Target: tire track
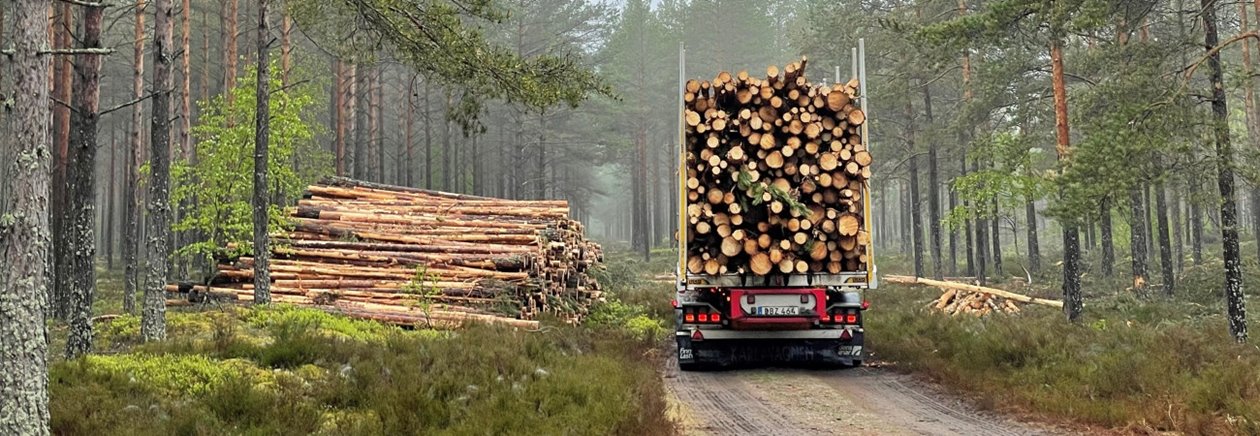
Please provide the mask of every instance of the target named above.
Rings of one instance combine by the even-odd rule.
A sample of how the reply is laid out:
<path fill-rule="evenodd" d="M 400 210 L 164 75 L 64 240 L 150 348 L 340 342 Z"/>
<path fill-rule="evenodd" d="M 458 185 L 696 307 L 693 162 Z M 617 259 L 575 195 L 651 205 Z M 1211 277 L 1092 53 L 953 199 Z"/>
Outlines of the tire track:
<path fill-rule="evenodd" d="M 935 392 L 932 388 L 890 371 L 866 368 L 839 370 L 756 369 L 725 372 L 679 372 L 671 361 L 666 371 L 667 385 L 670 394 L 685 414 L 682 421 L 688 423 L 684 434 L 756 435 L 838 434 L 853 435 L 977 435 L 1010 436 L 1060 434 L 1053 429 L 1020 423 L 995 415 L 980 413 L 956 398 Z"/>
<path fill-rule="evenodd" d="M 804 435 L 810 433 L 785 418 L 775 404 L 763 401 L 755 395 L 755 390 L 750 388 L 739 372 L 680 372 L 672 364 L 667 372 L 667 385 L 671 395 L 687 406 L 694 422 L 701 423 L 700 428 L 686 429 L 696 433 L 727 435 Z"/>

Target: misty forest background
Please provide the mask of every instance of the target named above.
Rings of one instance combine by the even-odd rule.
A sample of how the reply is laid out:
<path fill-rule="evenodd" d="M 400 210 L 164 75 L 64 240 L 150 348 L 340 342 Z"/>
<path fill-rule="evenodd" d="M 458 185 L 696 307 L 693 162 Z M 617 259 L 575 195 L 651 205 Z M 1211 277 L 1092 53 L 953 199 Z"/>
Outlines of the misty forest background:
<path fill-rule="evenodd" d="M 1242 229 L 1242 258 L 1253 263 L 1260 252 L 1251 240 L 1260 224 L 1257 168 L 1260 132 L 1255 103 L 1255 29 L 1260 2 L 1112 1 L 998 1 L 674 0 L 652 1 L 535 0 L 423 2 L 432 8 L 464 5 L 452 16 L 479 30 L 487 42 L 523 59 L 549 56 L 595 74 L 573 74 L 571 91 L 546 89 L 525 99 L 486 90 L 494 80 L 475 77 L 490 56 L 447 56 L 409 48 L 391 51 L 379 28 L 402 15 L 347 14 L 343 9 L 361 3 L 386 12 L 410 2 L 374 1 L 276 5 L 271 22 L 275 89 L 273 139 L 287 171 L 275 177 L 275 204 L 290 204 L 307 182 L 331 173 L 378 182 L 516 199 L 567 199 L 591 236 L 650 255 L 650 248 L 674 244 L 680 43 L 686 50 L 686 77 L 709 78 L 724 70 L 763 74 L 766 67 L 809 56 L 808 75 L 817 82 L 850 81 L 851 48 L 865 37 L 875 174 L 872 190 L 878 252 L 903 255 L 919 276 L 1062 278 L 1063 224 L 1080 232 L 1081 274 L 1133 277 L 1132 289 L 1173 293 L 1180 270 L 1231 255 L 1219 248 L 1232 229 Z M 246 198 L 214 197 L 219 192 L 248 192 L 249 172 L 237 158 L 250 156 L 257 39 L 257 9 L 237 0 L 189 0 L 174 3 L 176 49 L 173 124 L 175 224 L 169 279 L 204 279 L 222 243 L 248 239 L 249 210 L 213 207 Z M 96 254 L 110 268 L 143 263 L 143 229 L 126 230 L 143 211 L 152 109 L 146 100 L 152 52 L 152 9 L 128 2 L 106 8 L 101 45 L 114 51 L 102 60 L 96 186 Z M 66 180 L 73 56 L 57 56 L 52 74 L 53 116 L 53 231 L 55 248 Z M 81 12 L 72 3 L 57 3 L 50 12 L 54 48 L 77 45 Z M 1057 135 L 1052 48 L 1061 49 L 1068 136 Z M 1212 97 L 1212 53 L 1220 56 L 1223 100 Z M 6 21 L 0 36 L 11 42 L 14 24 Z M 11 75 L 4 76 L 0 90 L 14 86 Z M 1221 213 L 1237 201 L 1237 217 Z M 8 183 L 0 184 L 0 200 L 10 194 Z M 0 163 L 16 158 L 5 146 Z M 571 74 L 571 65 L 561 64 L 556 74 Z M 491 71 L 510 71 L 513 65 L 492 65 Z"/>

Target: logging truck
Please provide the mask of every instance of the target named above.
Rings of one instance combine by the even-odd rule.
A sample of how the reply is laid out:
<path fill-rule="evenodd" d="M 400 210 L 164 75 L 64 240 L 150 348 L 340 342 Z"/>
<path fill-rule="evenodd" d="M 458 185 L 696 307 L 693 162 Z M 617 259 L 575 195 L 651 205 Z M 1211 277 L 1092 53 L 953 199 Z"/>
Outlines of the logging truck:
<path fill-rule="evenodd" d="M 770 65 L 764 79 L 742 71 L 734 75 L 724 71 L 711 80 L 688 80 L 680 70 L 680 146 L 678 151 L 679 243 L 675 307 L 677 362 L 682 370 L 725 367 L 753 363 L 817 364 L 858 366 L 863 362 L 863 312 L 868 308 L 863 292 L 876 286 L 870 206 L 870 157 L 867 132 L 863 43 L 853 50 L 853 80 L 841 84 L 837 66 L 834 83 L 811 84 L 805 77 L 806 57 L 780 68 Z"/>

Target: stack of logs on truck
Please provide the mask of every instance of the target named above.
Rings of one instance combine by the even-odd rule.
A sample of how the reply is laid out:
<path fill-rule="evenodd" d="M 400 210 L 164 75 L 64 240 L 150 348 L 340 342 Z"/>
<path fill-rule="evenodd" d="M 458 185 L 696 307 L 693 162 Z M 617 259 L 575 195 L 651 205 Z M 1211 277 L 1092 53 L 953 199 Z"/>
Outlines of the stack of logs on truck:
<path fill-rule="evenodd" d="M 865 227 L 863 191 L 870 174 L 872 158 L 861 137 L 865 114 L 856 105 L 857 81 L 818 86 L 805 79 L 806 58 L 783 67 L 769 66 L 764 77 L 752 77 L 746 70 L 733 75 L 724 71 L 711 81 L 688 80 L 684 92 L 687 165 L 688 272 L 692 274 L 833 274 L 866 270 L 870 259 L 870 236 Z"/>
<path fill-rule="evenodd" d="M 566 201 L 515 201 L 377 184 L 341 178 L 329 178 L 310 187 L 291 214 L 291 227 L 272 236 L 271 293 L 275 302 L 314 307 L 351 316 L 399 324 L 454 326 L 469 320 L 534 327 L 538 316 L 547 313 L 571 322 L 579 322 L 593 302 L 602 299 L 598 284 L 587 273 L 602 260 L 601 246 L 584 238 L 581 223 L 568 218 L 569 209 Z M 185 298 L 197 299 L 205 295 L 252 301 L 254 285 L 253 258 L 247 255 L 219 262 L 217 273 L 208 285 L 171 285 L 167 291 L 186 293 Z"/>

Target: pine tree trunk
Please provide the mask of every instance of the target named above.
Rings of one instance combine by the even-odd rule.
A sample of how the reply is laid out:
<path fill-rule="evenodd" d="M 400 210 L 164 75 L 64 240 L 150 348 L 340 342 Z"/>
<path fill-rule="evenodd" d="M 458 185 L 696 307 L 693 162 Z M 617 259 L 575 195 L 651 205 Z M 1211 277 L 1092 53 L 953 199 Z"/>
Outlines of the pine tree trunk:
<path fill-rule="evenodd" d="M 109 169 L 109 181 L 107 192 L 105 222 L 102 228 L 105 235 L 103 243 L 107 265 L 107 270 L 114 271 L 115 265 L 115 219 L 118 211 L 117 202 L 117 157 L 119 150 L 116 136 L 117 130 L 111 128 L 110 158 Z"/>
<path fill-rule="evenodd" d="M 404 139 L 405 155 L 405 186 L 411 187 L 415 187 L 414 172 L 415 168 L 414 157 L 414 142 L 413 133 L 415 109 L 415 82 L 417 79 L 417 75 L 413 74 L 408 83 L 406 100 L 405 131 Z"/>
<path fill-rule="evenodd" d="M 1201 192 L 1202 187 L 1198 181 L 1191 181 L 1192 187 L 1191 195 L 1188 200 L 1190 204 L 1190 215 L 1191 219 L 1189 225 L 1191 238 L 1193 265 L 1198 266 L 1203 265 L 1203 238 L 1202 234 L 1204 225 L 1203 208 L 1197 196 L 1192 194 Z"/>
<path fill-rule="evenodd" d="M 1072 322 L 1079 322 L 1083 308 L 1083 302 L 1080 287 L 1080 258 L 1079 235 L 1075 223 L 1065 222 L 1063 226 L 1063 235 L 1064 259 L 1063 263 L 1064 275 L 1063 281 L 1064 309 L 1067 319 Z M 1067 95 L 1064 80 L 1061 39 L 1057 33 L 1051 38 L 1050 49 L 1052 72 L 1051 76 L 1054 100 L 1056 127 L 1056 156 L 1061 161 L 1066 160 L 1070 154 L 1070 133 L 1067 109 Z"/>
<path fill-rule="evenodd" d="M 254 162 L 252 199 L 254 239 L 253 251 L 254 259 L 254 304 L 267 304 L 271 303 L 270 284 L 270 251 L 268 230 L 270 199 L 268 179 L 269 163 L 268 153 L 270 126 L 269 118 L 270 72 L 268 43 L 269 39 L 268 22 L 268 6 L 266 0 L 258 0 L 258 12 L 259 18 L 257 44 L 257 71 Z"/>
<path fill-rule="evenodd" d="M 969 218 L 964 220 L 965 251 L 966 257 L 966 276 L 977 276 L 975 241 L 972 239 L 975 234 L 973 230 L 973 220 Z M 967 173 L 967 159 L 965 149 L 960 154 L 960 174 L 964 177 Z M 970 202 L 965 199 L 962 202 L 964 209 L 971 210 Z M 965 138 L 960 135 L 960 144 L 966 144 Z"/>
<path fill-rule="evenodd" d="M 67 262 L 62 271 L 66 274 L 69 333 L 66 352 L 67 359 L 73 359 L 90 352 L 92 344 L 92 306 L 96 285 L 96 276 L 93 262 L 96 251 L 94 231 L 96 210 L 96 182 L 95 171 L 97 152 L 97 129 L 99 108 L 101 55 L 79 55 L 74 67 L 75 80 L 71 115 L 70 160 L 67 170 L 67 202 L 64 219 L 68 247 Z M 84 11 L 80 48 L 101 49 L 100 41 L 103 13 L 103 7 L 87 7 Z"/>
<path fill-rule="evenodd" d="M 987 284 L 989 255 L 988 227 L 988 219 L 982 217 L 978 217 L 975 222 L 976 240 L 975 238 L 976 250 L 975 260 L 977 269 L 976 274 L 978 282 L 982 285 Z M 972 160 L 972 172 L 979 172 L 979 165 L 978 160 Z M 984 204 L 976 204 L 977 209 L 981 210 L 985 209 Z"/>
<path fill-rule="evenodd" d="M 1027 196 L 1025 204 L 1026 220 L 1029 269 L 1032 273 L 1039 273 L 1041 260 L 1036 208 L 1034 199 L 1030 196 Z"/>
<path fill-rule="evenodd" d="M 182 53 L 181 57 L 182 83 L 180 115 L 180 126 L 178 132 L 179 145 L 184 159 L 191 162 L 193 158 L 193 149 L 191 139 L 191 120 L 192 116 L 191 103 L 191 67 L 190 63 L 191 45 L 191 0 L 182 0 L 181 23 L 181 41 Z"/>
<path fill-rule="evenodd" d="M 536 157 L 537 167 L 537 179 L 535 198 L 540 199 L 547 198 L 547 167 L 546 163 L 547 155 L 547 150 L 545 120 L 545 108 L 539 111 L 539 123 L 538 152 Z M 646 142 L 646 138 L 640 138 L 641 141 Z M 639 157 L 640 165 L 644 159 Z M 639 179 L 638 183 L 642 183 L 643 179 Z M 646 226 L 640 231 L 646 231 Z M 641 200 L 647 197 L 643 196 Z"/>
<path fill-rule="evenodd" d="M 999 205 L 996 198 L 992 199 L 992 208 L 993 214 L 990 222 L 991 226 L 992 256 L 994 263 L 994 270 L 993 274 L 1000 279 L 1003 277 L 1003 264 L 1001 242 L 1001 213 Z"/>
<path fill-rule="evenodd" d="M 1239 342 L 1245 342 L 1247 338 L 1246 315 L 1244 300 L 1237 217 L 1237 208 L 1234 189 L 1234 159 L 1228 123 L 1228 110 L 1224 87 L 1220 53 L 1211 51 L 1218 45 L 1216 14 L 1216 2 L 1212 0 L 1201 0 L 1204 29 L 1204 47 L 1208 55 L 1209 77 L 1212 88 L 1212 107 L 1217 157 L 1218 184 L 1221 197 L 1220 217 L 1225 275 L 1224 295 L 1226 300 L 1230 334 Z"/>
<path fill-rule="evenodd" d="M 147 242 L 143 313 L 141 325 L 141 335 L 146 341 L 161 340 L 166 337 L 164 287 L 167 275 L 171 221 L 171 207 L 169 203 L 170 168 L 171 163 L 170 132 L 173 55 L 172 51 L 173 33 L 172 21 L 173 15 L 171 0 L 155 0 L 154 41 L 154 55 L 155 65 L 152 82 L 154 95 L 152 105 L 150 171 L 148 209 L 145 234 Z"/>
<path fill-rule="evenodd" d="M 1087 219 L 1085 226 L 1085 231 L 1086 247 L 1092 250 L 1096 245 L 1095 227 L 1092 219 Z"/>
<path fill-rule="evenodd" d="M 334 111 L 333 121 L 334 127 L 334 148 L 335 171 L 338 176 L 342 177 L 346 176 L 346 143 L 345 82 L 344 64 L 338 59 L 334 59 L 333 64 L 334 74 L 334 83 L 332 87 L 332 92 Z"/>
<path fill-rule="evenodd" d="M 292 18 L 286 9 L 281 6 L 282 12 L 281 45 L 281 82 L 284 87 L 290 85 L 291 55 L 292 45 L 291 41 L 292 23 Z"/>
<path fill-rule="evenodd" d="M 0 310 L 6 318 L 0 324 L 0 411 L 0 435 L 48 435 L 50 417 L 48 391 L 46 314 L 48 285 L 46 272 L 50 246 L 49 200 L 50 192 L 50 116 L 49 73 L 51 56 L 38 53 L 47 47 L 49 38 L 48 18 L 49 0 L 24 0 L 4 3 L 14 14 L 12 55 L 8 59 L 6 67 L 15 74 L 11 110 L 4 119 L 7 127 L 4 147 L 13 152 L 11 159 L 0 163 L 8 167 L 8 195 L 0 198 L 7 218 L 0 226 L 0 258 L 5 259 L 5 267 L 0 269 Z"/>
<path fill-rule="evenodd" d="M 942 254 L 941 214 L 939 190 L 940 184 L 938 170 L 937 146 L 934 142 L 928 145 L 929 150 L 928 161 L 928 183 L 927 187 L 929 212 L 928 220 L 931 243 L 931 255 L 933 266 L 933 277 L 938 280 L 943 280 L 944 272 Z M 932 126 L 934 122 L 930 89 L 930 84 L 921 83 L 923 94 L 925 121 L 925 126 Z"/>
<path fill-rule="evenodd" d="M 911 234 L 911 219 L 912 215 L 911 210 L 911 196 L 909 192 L 909 181 L 902 181 L 899 193 L 900 206 L 898 223 L 900 227 L 899 238 L 901 248 L 900 253 L 905 254 L 911 254 L 912 250 L 911 243 L 912 239 Z"/>
<path fill-rule="evenodd" d="M 963 105 L 969 104 L 972 98 L 971 79 L 971 62 L 969 49 L 963 49 L 961 61 L 962 86 L 963 90 L 962 101 Z M 975 258 L 973 249 L 972 230 L 972 220 L 965 218 L 964 223 L 966 266 L 966 275 L 971 276 L 976 275 Z M 967 175 L 967 148 L 969 133 L 964 127 L 958 131 L 958 141 L 960 148 L 960 177 Z M 967 15 L 967 0 L 957 0 L 957 10 L 960 17 Z M 970 203 L 964 199 L 962 203 L 964 209 L 970 209 Z"/>
<path fill-rule="evenodd" d="M 1130 216 L 1130 246 L 1132 262 L 1133 289 L 1140 293 L 1144 288 L 1148 280 L 1147 267 L 1146 239 L 1147 234 L 1143 226 L 1145 213 L 1140 189 L 1135 187 L 1130 188 L 1129 197 L 1131 211 Z"/>
<path fill-rule="evenodd" d="M 6 208 L 8 204 L 9 192 L 9 187 L 7 183 L 0 183 L 0 216 L 7 212 Z M 9 147 L 0 147 L 0 162 L 7 162 L 12 158 Z M 0 95 L 8 95 L 5 87 L 4 74 L 7 69 L 7 63 L 5 68 L 0 68 Z M 0 180 L 9 180 L 9 175 L 7 172 L 9 169 L 7 165 L 0 164 Z M 7 29 L 6 24 L 6 17 L 5 13 L 7 8 L 0 8 L 0 29 Z M 6 31 L 0 31 L 0 47 L 7 47 L 8 42 L 6 38 Z M 5 118 L 0 118 L 0 126 L 4 126 Z M 7 62 L 12 59 L 6 59 Z M 0 144 L 4 144 L 1 140 Z"/>
<path fill-rule="evenodd" d="M 1099 222 L 1102 258 L 1101 271 L 1104 277 L 1110 277 L 1114 274 L 1113 269 L 1115 261 L 1113 234 L 1113 229 L 1111 213 L 1111 198 L 1105 198 L 1100 201 L 1100 208 L 1099 212 L 1100 218 Z"/>
<path fill-rule="evenodd" d="M 69 104 L 72 97 L 73 76 L 72 71 L 73 67 L 70 56 L 59 56 L 53 59 L 55 80 L 53 87 L 53 93 L 55 100 L 64 104 L 53 102 L 54 147 L 56 151 L 53 178 L 53 186 L 59 187 L 52 192 L 51 214 L 53 238 L 53 263 L 49 270 L 53 276 L 53 287 L 50 294 L 50 312 L 55 320 L 65 320 L 68 314 L 69 272 L 65 270 L 72 254 L 67 239 L 67 224 L 65 220 L 68 197 L 67 189 L 59 189 L 66 186 L 69 161 L 70 109 L 64 105 Z M 66 49 L 73 47 L 74 10 L 71 4 L 58 2 L 54 7 L 57 11 L 54 26 L 54 47 Z"/>
<path fill-rule="evenodd" d="M 371 111 L 369 97 L 371 93 L 370 70 L 366 67 L 353 67 L 351 92 L 349 97 L 351 104 L 352 129 L 354 133 L 354 145 L 352 154 L 353 178 L 365 180 L 371 180 L 369 169 L 373 162 L 368 151 L 369 132 L 368 123 L 368 115 Z"/>
<path fill-rule="evenodd" d="M 1255 181 L 1253 185 L 1250 195 L 1252 214 L 1253 235 L 1257 243 L 1257 258 L 1260 258 L 1260 181 Z M 1180 271 L 1180 266 L 1178 268 Z"/>
<path fill-rule="evenodd" d="M 951 276 L 957 276 L 958 274 L 958 228 L 957 224 L 951 224 L 949 228 L 948 238 L 949 248 L 949 259 L 948 274 Z M 952 211 L 958 206 L 956 193 L 952 188 L 948 188 L 948 210 Z"/>
<path fill-rule="evenodd" d="M 453 101 L 453 95 L 449 88 L 444 90 L 445 94 L 445 98 L 443 107 L 444 133 L 442 147 L 442 188 L 446 190 L 452 190 L 453 186 L 452 167 L 452 161 L 451 157 L 452 151 L 452 142 L 454 139 L 453 126 L 449 116 L 452 109 Z"/>
<path fill-rule="evenodd" d="M 1143 201 L 1143 230 L 1145 230 L 1145 236 L 1147 259 L 1152 259 L 1156 250 L 1155 243 L 1156 238 L 1154 224 L 1152 216 L 1155 212 L 1152 208 L 1151 187 L 1149 183 L 1143 183 L 1142 187 Z"/>
<path fill-rule="evenodd" d="M 229 106 L 234 102 L 234 96 L 231 90 L 235 88 L 237 75 L 238 51 L 238 0 L 225 0 L 221 14 L 224 60 L 224 86 L 223 90 L 227 102 Z"/>
<path fill-rule="evenodd" d="M 1165 294 L 1170 297 L 1174 294 L 1175 284 L 1175 278 L 1171 247 L 1171 243 L 1169 235 L 1169 223 L 1167 210 L 1167 195 L 1163 183 L 1158 183 L 1155 188 L 1156 192 L 1156 205 L 1155 209 L 1157 214 L 1159 247 L 1160 251 L 1163 280 L 1163 285 Z"/>
<path fill-rule="evenodd" d="M 1176 272 L 1180 273 L 1184 271 L 1184 258 L 1183 219 L 1181 200 L 1176 194 L 1173 198 L 1173 205 L 1171 209 L 1172 217 L 1172 226 L 1171 231 L 1173 238 L 1173 242 Z M 1174 194 L 1178 190 L 1174 189 Z"/>
<path fill-rule="evenodd" d="M 143 219 L 141 208 L 142 195 L 139 170 L 143 164 L 142 156 L 143 144 L 142 140 L 143 104 L 137 104 L 132 107 L 130 130 L 130 157 L 127 163 L 126 200 L 124 211 L 123 257 L 124 261 L 124 292 L 123 305 L 125 313 L 134 314 L 136 309 L 136 295 L 140 287 L 140 272 L 139 257 L 141 230 Z M 144 25 L 146 0 L 138 0 L 135 8 L 133 54 L 132 98 L 137 101 L 144 96 L 144 50 L 145 34 Z"/>
<path fill-rule="evenodd" d="M 924 245 L 923 236 L 922 209 L 920 190 L 918 163 L 919 158 L 916 150 L 914 122 L 916 114 L 910 100 L 907 98 L 904 110 L 904 115 L 907 120 L 911 120 L 905 131 L 906 143 L 906 153 L 908 161 L 909 189 L 909 197 L 911 217 L 911 236 L 913 267 L 915 277 L 924 277 L 924 266 L 923 257 Z M 910 89 L 910 83 L 907 79 L 906 86 Z"/>
<path fill-rule="evenodd" d="M 372 109 L 370 126 L 371 134 L 371 140 L 375 150 L 373 153 L 376 158 L 376 167 L 375 175 L 378 182 L 386 182 L 387 172 L 385 146 L 385 142 L 382 136 L 382 127 L 384 124 L 382 100 L 383 102 L 383 87 L 382 83 L 383 75 L 383 68 L 378 66 L 373 72 L 373 81 L 374 86 L 372 90 L 371 102 Z"/>
<path fill-rule="evenodd" d="M 425 141 L 425 189 L 433 189 L 433 182 L 432 175 L 433 171 L 432 160 L 432 123 L 430 106 L 431 88 L 430 80 L 426 77 L 424 89 L 424 97 L 423 101 L 424 105 Z"/>
<path fill-rule="evenodd" d="M 640 128 L 637 142 L 636 155 L 636 186 L 640 186 L 639 193 L 639 198 L 635 205 L 635 214 L 638 218 L 640 223 L 639 236 L 644 261 L 649 263 L 651 245 L 649 240 L 650 236 L 650 225 L 647 194 L 646 189 L 647 142 L 646 129 Z M 541 170 L 545 171 L 545 167 L 540 167 Z M 540 132 L 540 141 L 542 137 Z"/>
<path fill-rule="evenodd" d="M 209 101 L 210 92 L 211 64 L 212 56 L 210 50 L 210 28 L 208 12 L 203 10 L 201 16 L 203 62 L 199 85 L 200 97 L 200 101 Z"/>

